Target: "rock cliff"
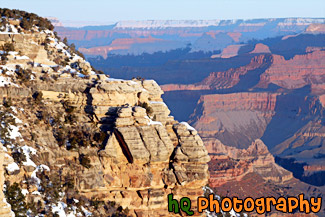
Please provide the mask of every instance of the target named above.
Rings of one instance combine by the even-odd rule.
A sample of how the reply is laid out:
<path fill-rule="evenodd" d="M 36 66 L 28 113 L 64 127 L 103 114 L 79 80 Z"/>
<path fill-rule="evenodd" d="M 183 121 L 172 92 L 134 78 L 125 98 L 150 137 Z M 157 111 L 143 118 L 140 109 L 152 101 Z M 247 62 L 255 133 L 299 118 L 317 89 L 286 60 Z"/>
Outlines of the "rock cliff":
<path fill-rule="evenodd" d="M 263 92 L 257 93 L 247 92 L 245 93 L 218 94 L 202 95 L 199 101 L 196 109 L 191 118 L 191 121 L 203 138 L 217 138 L 226 145 L 242 148 L 246 148 L 256 139 L 262 136 L 275 111 L 277 93 L 269 93 Z"/>
<path fill-rule="evenodd" d="M 293 178 L 292 173 L 277 165 L 274 158 L 268 150 L 264 143 L 260 140 L 256 140 L 246 149 L 238 149 L 234 147 L 225 146 L 218 140 L 206 139 L 204 141 L 211 156 L 212 159 L 210 163 L 211 171 L 210 182 L 209 180 L 210 186 L 216 188 L 226 183 L 233 181 L 241 181 L 248 173 L 255 173 L 261 176 L 265 180 L 274 183 L 282 183 Z"/>
<path fill-rule="evenodd" d="M 1 183 L 6 182 L 7 188 L 13 189 L 14 183 L 18 183 L 18 191 L 32 217 L 41 212 L 47 215 L 56 213 L 87 216 L 107 216 L 117 212 L 130 216 L 170 216 L 167 205 L 167 195 L 174 192 L 174 199 L 186 196 L 193 200 L 203 194 L 202 187 L 207 184 L 209 176 L 207 163 L 210 159 L 201 139 L 196 130 L 187 124 L 175 121 L 161 97 L 163 92 L 154 80 L 121 80 L 97 73 L 73 48 L 61 42 L 52 31 L 33 25 L 28 29 L 23 28 L 18 18 L 19 11 L 15 11 L 14 15 L 10 20 L 17 19 L 17 24 L 7 24 L 18 32 L 5 31 L 0 34 L 1 58 L 0 73 L 0 96 L 3 103 L 0 109 L 11 115 L 3 117 L 5 133 L 1 137 L 7 159 L 5 177 L 0 178 Z M 0 203 L 2 216 L 9 216 L 10 210 Z M 12 207 L 14 212 L 22 212 L 21 208 Z M 0 156 L 0 163 L 4 158 Z"/>
<path fill-rule="evenodd" d="M 261 75 L 258 87 L 267 87 L 268 84 L 272 83 L 284 88 L 291 89 L 301 88 L 306 85 L 319 84 L 323 84 L 325 80 L 324 74 L 325 67 L 324 63 L 325 51 L 319 50 L 313 52 L 302 55 L 296 55 L 293 59 L 285 60 L 284 57 L 277 55 L 273 55 L 272 65 Z"/>

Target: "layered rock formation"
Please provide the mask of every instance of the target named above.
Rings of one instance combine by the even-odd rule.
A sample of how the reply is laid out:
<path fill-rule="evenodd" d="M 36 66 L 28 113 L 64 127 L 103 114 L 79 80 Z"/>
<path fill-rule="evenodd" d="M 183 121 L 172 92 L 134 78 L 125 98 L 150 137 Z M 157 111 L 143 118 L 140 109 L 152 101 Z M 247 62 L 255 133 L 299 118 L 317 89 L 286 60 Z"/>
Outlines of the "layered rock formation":
<path fill-rule="evenodd" d="M 282 87 L 289 89 L 293 89 L 300 88 L 306 85 L 317 84 L 323 84 L 325 81 L 325 64 L 324 66 L 325 51 L 318 50 L 313 52 L 302 55 L 296 55 L 293 59 L 285 60 L 284 57 L 277 55 L 273 55 L 272 65 L 262 74 L 259 82 L 258 87 L 266 87 L 271 83 L 275 84 Z"/>
<path fill-rule="evenodd" d="M 110 78 L 105 75 L 96 74 L 90 65 L 71 48 L 59 41 L 51 30 L 39 30 L 36 26 L 32 26 L 33 32 L 17 27 L 25 34 L 14 34 L 8 33 L 0 34 L 0 44 L 13 50 L 3 52 L 6 56 L 0 67 L 0 96 L 4 104 L 1 109 L 7 106 L 16 121 L 5 120 L 9 125 L 8 132 L 2 140 L 7 149 L 6 153 L 11 160 L 6 167 L 5 180 L 11 185 L 16 182 L 25 196 L 27 201 L 33 204 L 32 216 L 40 212 L 50 215 L 61 212 L 72 215 L 81 215 L 110 216 L 116 207 L 108 202 L 118 204 L 132 216 L 172 216 L 167 207 L 167 195 L 172 192 L 176 199 L 186 196 L 194 201 L 203 194 L 202 187 L 207 184 L 209 175 L 207 163 L 210 159 L 202 141 L 196 130 L 185 123 L 178 123 L 170 114 L 168 107 L 163 102 L 161 96 L 163 92 L 154 80 L 123 80 Z M 4 216 L 8 216 L 6 206 L 2 205 Z M 0 177 L 1 184 L 4 179 Z M 191 208 L 195 211 L 195 205 Z"/>
<path fill-rule="evenodd" d="M 193 124 L 200 133 L 203 138 L 218 138 L 219 140 L 227 145 L 243 148 L 247 148 L 254 140 L 262 136 L 275 111 L 277 93 L 272 94 L 270 93 L 248 93 L 217 94 L 205 95 L 201 96 L 194 114 L 192 116 L 191 120 Z"/>
<path fill-rule="evenodd" d="M 132 54 L 151 53 L 153 50 L 157 52 L 161 51 L 178 49 L 186 47 L 189 42 L 191 43 L 193 50 L 200 51 L 212 51 L 226 48 L 229 44 L 233 45 L 253 39 L 263 39 L 269 37 L 274 37 L 280 35 L 287 35 L 293 32 L 302 33 L 307 27 L 309 32 L 313 32 L 317 33 L 323 24 L 325 19 L 291 18 L 281 18 L 277 19 L 236 20 L 187 20 L 189 21 L 175 20 L 147 21 L 123 21 L 107 26 L 93 26 L 76 29 L 77 28 L 69 28 L 57 27 L 56 29 L 61 37 L 65 37 L 75 42 L 84 50 L 89 54 L 95 56 L 99 55 L 106 56 L 106 52 L 111 53 L 116 53 L 114 42 L 120 42 L 118 47 L 123 47 L 125 54 L 129 53 Z M 151 36 L 156 39 L 152 41 L 151 46 L 137 46 L 144 43 L 137 39 L 141 38 L 146 39 Z M 159 39 L 163 39 L 170 42 L 161 47 Z M 127 41 L 133 41 L 135 46 L 128 46 Z M 230 57 L 233 53 L 229 56 L 225 50 L 223 57 Z M 220 40 L 215 40 L 217 36 Z M 222 37 L 219 37 L 221 32 Z"/>
<path fill-rule="evenodd" d="M 263 69 L 268 67 L 270 63 L 271 55 L 259 55 L 252 58 L 249 64 L 238 68 L 232 68 L 226 71 L 218 72 L 213 72 L 209 74 L 210 75 L 200 82 L 193 84 L 186 85 L 178 84 L 167 84 L 162 86 L 164 91 L 190 90 L 214 90 L 234 88 L 237 84 L 239 89 L 248 88 L 245 86 L 252 87 L 256 84 L 254 82 L 264 70 Z M 257 79 L 256 85 L 258 81 Z"/>
<path fill-rule="evenodd" d="M 226 183 L 233 181 L 241 181 L 248 173 L 255 173 L 262 177 L 266 181 L 270 181 L 273 183 L 283 183 L 293 178 L 292 174 L 275 163 L 274 157 L 270 153 L 264 143 L 260 140 L 256 140 L 246 149 L 239 149 L 223 145 L 219 140 L 205 139 L 204 141 L 212 159 L 209 164 L 211 168 L 210 181 L 210 186 L 216 188 L 220 187 Z"/>
<path fill-rule="evenodd" d="M 0 191 L 0 216 L 3 217 L 9 217 L 16 216 L 12 213 L 11 208 L 11 207 L 6 201 L 3 191 Z M 5 158 L 2 144 L 0 141 L 0 189 L 4 189 L 4 187 L 3 183 L 5 179 L 4 176 L 4 160 Z"/>

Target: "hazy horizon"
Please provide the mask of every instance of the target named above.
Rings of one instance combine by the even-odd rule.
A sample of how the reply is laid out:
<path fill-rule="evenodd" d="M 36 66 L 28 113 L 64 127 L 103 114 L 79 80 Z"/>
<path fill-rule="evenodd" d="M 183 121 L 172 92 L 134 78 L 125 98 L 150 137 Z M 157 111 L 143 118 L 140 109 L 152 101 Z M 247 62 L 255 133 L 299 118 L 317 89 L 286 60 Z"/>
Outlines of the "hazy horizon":
<path fill-rule="evenodd" d="M 266 0 L 262 1 L 258 0 L 196 0 L 167 0 L 163 1 L 151 0 L 142 0 L 134 1 L 130 0 L 112 1 L 97 0 L 91 1 L 74 0 L 66 1 L 61 0 L 51 1 L 32 0 L 28 1 L 20 0 L 0 0 L 1 7 L 24 10 L 46 17 L 57 17 L 65 26 L 106 25 L 114 24 L 119 21 L 124 21 L 133 20 L 137 21 L 148 20 L 213 20 L 246 19 L 281 18 L 325 18 L 325 1 L 319 0 L 301 1 L 287 0 L 289 1 L 273 0 L 274 1 Z"/>

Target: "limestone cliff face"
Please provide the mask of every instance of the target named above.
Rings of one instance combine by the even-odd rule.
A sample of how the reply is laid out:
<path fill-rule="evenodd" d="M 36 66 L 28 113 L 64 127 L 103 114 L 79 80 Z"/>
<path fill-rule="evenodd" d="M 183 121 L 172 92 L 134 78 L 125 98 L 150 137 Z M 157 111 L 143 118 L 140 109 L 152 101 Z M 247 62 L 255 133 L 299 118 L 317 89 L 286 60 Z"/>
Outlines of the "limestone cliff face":
<path fill-rule="evenodd" d="M 267 54 L 262 54 L 252 58 L 250 64 L 240 67 L 236 68 L 232 68 L 226 71 L 217 72 L 213 72 L 207 77 L 202 81 L 195 84 L 184 85 L 178 84 L 171 84 L 163 85 L 163 90 L 167 91 L 184 90 L 210 90 L 227 89 L 235 87 L 246 76 L 250 74 L 254 75 L 263 72 L 263 69 L 269 66 L 271 56 Z M 250 83 L 250 81 L 246 81 L 244 82 Z M 255 79 L 252 76 L 251 80 Z"/>
<path fill-rule="evenodd" d="M 3 217 L 10 217 L 14 216 L 11 210 L 11 206 L 7 203 L 5 198 L 4 195 L 3 191 L 0 191 L 0 216 Z M 3 168 L 5 158 L 3 149 L 2 144 L 0 141 L 0 189 L 3 189 L 4 187 L 3 183 L 5 179 L 4 178 L 4 166 Z"/>
<path fill-rule="evenodd" d="M 273 181 L 271 183 L 282 183 L 293 178 L 292 173 L 284 169 L 276 164 L 274 158 L 268 150 L 264 143 L 258 139 L 251 144 L 247 149 L 240 149 L 223 145 L 219 140 L 205 139 L 204 141 L 210 154 L 212 159 L 210 163 L 211 170 L 210 185 L 211 186 L 216 188 L 226 183 L 234 181 L 241 181 L 248 173 L 255 173 L 261 176 L 265 180 Z"/>
<path fill-rule="evenodd" d="M 261 137 L 267 125 L 275 113 L 276 100 L 279 93 L 269 93 L 263 92 L 257 93 L 247 92 L 245 93 L 218 94 L 202 95 L 198 103 L 198 105 L 194 113 L 191 118 L 191 122 L 200 133 L 201 136 L 205 138 L 217 138 L 225 144 L 231 146 L 235 146 L 241 148 L 246 148 L 256 139 Z"/>
<path fill-rule="evenodd" d="M 14 51 L 5 52 L 7 58 L 0 66 L 0 99 L 5 103 L 0 109 L 8 108 L 17 121 L 10 122 L 10 129 L 3 140 L 8 158 L 5 173 L 5 179 L 9 184 L 18 183 L 28 202 L 34 203 L 33 214 L 44 212 L 49 215 L 61 210 L 66 213 L 86 216 L 89 212 L 96 216 L 105 216 L 113 214 L 107 207 L 108 202 L 113 202 L 125 209 L 129 209 L 128 216 L 173 216 L 168 212 L 167 195 L 172 192 L 175 198 L 188 197 L 193 200 L 193 210 L 195 209 L 197 197 L 203 194 L 202 187 L 207 184 L 209 176 L 207 163 L 210 159 L 202 140 L 195 129 L 186 124 L 175 121 L 161 97 L 163 91 L 154 80 L 124 80 L 109 78 L 109 76 L 96 74 L 88 63 L 62 42 L 49 30 L 41 31 L 35 27 L 34 32 L 22 30 L 25 34 L 0 33 L 0 45 L 13 45 Z M 0 215 L 3 209 L 4 217 L 10 211 L 0 204 Z M 4 181 L 0 175 L 1 187 Z M 4 158 L 0 155 L 0 164 Z M 26 157 L 16 158 L 23 155 Z M 1 202 L 3 197 L 0 193 Z M 51 192 L 56 192 L 53 196 Z"/>
<path fill-rule="evenodd" d="M 319 84 L 323 84 L 325 80 L 324 73 L 325 68 L 324 61 L 325 51 L 319 50 L 313 52 L 302 55 L 296 55 L 293 59 L 285 60 L 284 57 L 277 55 L 273 55 L 272 65 L 261 75 L 258 87 L 267 87 L 268 84 L 272 83 L 284 88 L 291 89 L 301 88 L 306 85 Z"/>

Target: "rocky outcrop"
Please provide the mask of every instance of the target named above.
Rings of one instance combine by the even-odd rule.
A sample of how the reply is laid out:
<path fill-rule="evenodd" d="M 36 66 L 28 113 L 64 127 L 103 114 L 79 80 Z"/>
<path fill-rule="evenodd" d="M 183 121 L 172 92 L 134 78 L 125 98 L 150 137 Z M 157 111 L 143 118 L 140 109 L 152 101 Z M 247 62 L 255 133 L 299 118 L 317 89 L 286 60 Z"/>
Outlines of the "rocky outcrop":
<path fill-rule="evenodd" d="M 6 167 L 5 178 L 9 184 L 18 183 L 26 196 L 26 200 L 35 203 L 34 212 L 43 212 L 53 216 L 56 208 L 63 212 L 83 212 L 83 216 L 87 210 L 98 216 L 106 216 L 111 215 L 109 208 L 99 209 L 97 205 L 114 203 L 129 211 L 128 215 L 137 216 L 172 216 L 167 207 L 167 195 L 173 192 L 174 198 L 189 197 L 195 205 L 197 197 L 203 194 L 202 187 L 207 184 L 209 176 L 207 163 L 210 159 L 202 140 L 195 129 L 185 123 L 179 123 L 170 115 L 170 111 L 161 98 L 163 91 L 154 80 L 123 80 L 96 73 L 89 63 L 75 53 L 72 48 L 59 41 L 51 30 L 39 31 L 34 27 L 33 32 L 27 31 L 22 35 L 1 34 L 0 44 L 11 42 L 15 50 L 8 53 L 5 64 L 0 66 L 0 79 L 6 83 L 0 83 L 0 101 L 11 103 L 11 114 L 17 121 L 11 121 L 14 131 L 9 130 L 9 134 L 3 139 L 7 148 L 6 155 L 11 156 L 24 155 L 25 157 L 11 159 L 15 165 L 14 169 Z M 10 213 L 5 204 L 0 204 L 0 213 Z M 5 180 L 0 177 L 0 188 Z M 0 194 L 1 202 L 4 195 Z M 4 158 L 0 156 L 0 163 Z M 57 184 L 57 188 L 52 187 Z"/>
<path fill-rule="evenodd" d="M 321 23 L 318 24 L 314 23 L 316 24 L 311 24 L 306 28 L 305 32 L 308 33 L 318 34 L 325 33 L 325 24 L 321 24 Z"/>
<path fill-rule="evenodd" d="M 246 149 L 239 149 L 223 145 L 219 140 L 205 139 L 204 141 L 212 160 L 209 164 L 211 173 L 209 182 L 212 187 L 216 188 L 226 183 L 233 181 L 241 181 L 248 173 L 255 173 L 261 176 L 265 180 L 273 181 L 271 183 L 280 183 L 285 182 L 293 178 L 292 173 L 284 169 L 276 164 L 274 158 L 268 150 L 264 143 L 260 140 L 255 141 Z"/>
<path fill-rule="evenodd" d="M 270 55 L 260 55 L 252 58 L 250 64 L 237 68 L 232 68 L 226 71 L 218 72 L 213 72 L 209 74 L 210 75 L 200 82 L 193 84 L 186 85 L 178 84 L 170 84 L 162 85 L 162 89 L 165 91 L 188 90 L 212 90 L 227 89 L 235 87 L 245 76 L 251 74 L 254 76 L 246 83 L 254 82 L 254 78 L 259 75 L 260 71 L 265 67 L 267 67 L 270 62 Z"/>
<path fill-rule="evenodd" d="M 259 44 L 256 44 L 254 50 L 249 53 L 271 53 L 271 52 L 268 46 L 261 43 L 257 43 Z"/>
<path fill-rule="evenodd" d="M 325 81 L 324 72 L 325 68 L 324 63 L 325 51 L 319 51 L 316 51 L 302 55 L 296 55 L 293 59 L 285 60 L 284 57 L 277 55 L 273 55 L 272 65 L 261 75 L 260 80 L 258 87 L 267 87 L 271 83 L 275 84 L 281 87 L 289 89 L 293 89 L 300 88 L 306 85 L 319 84 L 323 84 Z"/>
<path fill-rule="evenodd" d="M 262 136 L 275 111 L 277 93 L 272 94 L 270 93 L 234 93 L 230 94 L 214 94 L 201 96 L 196 109 L 191 118 L 191 121 L 203 138 L 217 138 L 226 145 L 234 146 L 242 148 L 246 148 L 256 139 Z"/>
<path fill-rule="evenodd" d="M 177 122 L 169 115 L 170 111 L 160 98 L 162 91 L 154 81 L 112 81 L 98 80 L 85 94 L 76 90 L 83 88 L 87 89 L 88 80 L 78 79 L 58 79 L 55 87 L 58 92 L 54 91 L 52 86 L 40 84 L 34 86 L 35 90 L 43 93 L 44 100 L 54 107 L 58 102 L 60 96 L 65 95 L 71 104 L 78 109 L 78 118 L 87 120 L 86 115 L 92 113 L 103 132 L 108 134 L 107 142 L 104 148 L 97 153 L 95 148 L 79 150 L 85 155 L 90 156 L 91 169 L 77 169 L 71 174 L 74 178 L 79 194 L 89 198 L 95 197 L 105 201 L 113 201 L 130 210 L 130 215 L 143 216 L 151 216 L 158 212 L 163 216 L 170 216 L 167 209 L 167 194 L 172 193 L 178 198 L 189 195 L 193 202 L 202 194 L 202 186 L 206 185 L 208 180 L 208 167 L 207 163 L 210 159 L 202 141 L 196 131 L 181 123 Z M 42 146 L 45 150 L 40 152 L 49 156 L 46 160 L 52 172 L 56 171 L 58 162 L 70 161 L 69 152 L 62 148 L 51 149 L 57 145 L 53 137 L 44 136 L 50 131 L 40 129 L 36 126 L 28 133 L 38 132 L 47 142 Z M 148 116 L 146 109 L 137 105 L 146 102 L 152 107 L 152 113 Z M 22 100 L 22 96 L 11 94 L 10 97 L 14 100 Z M 61 169 L 67 173 L 69 169 L 67 165 L 61 164 Z M 80 127 L 87 123 L 79 122 Z M 27 121 L 27 116 L 21 119 Z M 69 85 L 71 81 L 75 86 Z M 36 162 L 40 164 L 42 160 Z"/>
<path fill-rule="evenodd" d="M 227 47 L 223 49 L 221 54 L 216 54 L 211 56 L 211 58 L 230 58 L 238 55 L 238 53 L 239 49 L 244 45 L 231 45 L 227 46 Z"/>
<path fill-rule="evenodd" d="M 103 57 L 103 58 L 107 58 L 108 53 L 113 52 L 111 51 L 130 50 L 133 45 L 139 45 L 148 43 L 155 44 L 153 43 L 163 42 L 164 40 L 157 38 L 147 37 L 149 38 L 134 38 L 116 39 L 112 41 L 110 45 L 106 46 L 95 47 L 89 48 L 80 48 L 80 51 L 86 55 L 93 56 L 97 56 L 99 55 Z"/>
<path fill-rule="evenodd" d="M 11 207 L 6 201 L 3 191 L 0 191 L 0 217 L 13 217 L 14 215 L 11 210 Z M 0 189 L 4 189 L 4 180 L 5 182 L 4 173 L 4 162 L 5 158 L 2 144 L 0 141 Z"/>

